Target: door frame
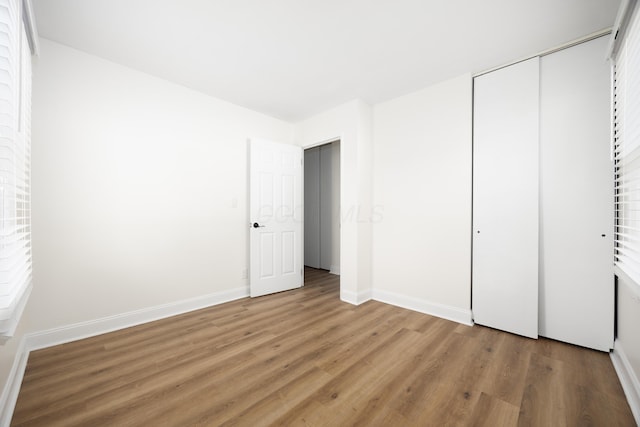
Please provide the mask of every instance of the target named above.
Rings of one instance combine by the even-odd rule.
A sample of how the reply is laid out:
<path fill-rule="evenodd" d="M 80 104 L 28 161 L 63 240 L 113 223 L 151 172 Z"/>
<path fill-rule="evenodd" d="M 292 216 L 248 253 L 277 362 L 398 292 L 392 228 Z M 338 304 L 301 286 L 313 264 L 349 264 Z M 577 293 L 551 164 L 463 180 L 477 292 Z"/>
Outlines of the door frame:
<path fill-rule="evenodd" d="M 340 166 L 339 170 L 340 182 L 340 209 L 338 227 L 339 225 L 339 235 L 340 243 L 339 241 L 340 253 L 340 270 L 342 270 L 344 249 L 343 242 L 344 242 L 343 235 L 343 227 L 341 226 L 342 218 L 343 194 L 344 194 L 343 187 L 344 183 L 343 178 L 343 166 L 344 162 L 343 155 L 344 151 L 342 145 L 343 138 L 340 136 L 336 136 L 330 138 L 304 145 L 300 145 L 303 151 L 303 180 L 302 184 L 303 194 L 303 208 L 302 217 L 304 222 L 304 181 L 305 177 L 304 162 L 304 151 L 310 149 L 324 145 L 331 144 L 338 141 L 340 144 L 339 150 Z M 303 249 L 305 244 L 304 223 L 303 221 L 302 234 L 302 241 Z M 304 251 L 303 253 L 303 267 L 304 265 Z M 339 288 L 342 290 L 342 281 Z M 303 287 L 304 285 L 304 276 L 303 278 Z"/>

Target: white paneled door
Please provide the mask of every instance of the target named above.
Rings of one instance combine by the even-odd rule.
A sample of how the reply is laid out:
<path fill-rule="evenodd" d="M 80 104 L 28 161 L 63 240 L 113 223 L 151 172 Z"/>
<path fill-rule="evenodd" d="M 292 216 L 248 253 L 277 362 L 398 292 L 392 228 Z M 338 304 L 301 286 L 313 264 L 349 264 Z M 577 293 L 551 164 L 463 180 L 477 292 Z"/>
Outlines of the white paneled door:
<path fill-rule="evenodd" d="M 476 323 L 529 337 L 538 338 L 538 153 L 539 59 L 535 58 L 478 77 L 474 79 L 473 218 L 473 282 L 472 307 Z"/>
<path fill-rule="evenodd" d="M 302 149 L 297 146 L 262 140 L 252 139 L 250 143 L 250 225 L 250 295 L 254 297 L 297 288 L 303 285 L 303 273 L 302 220 L 303 208 L 302 175 Z"/>

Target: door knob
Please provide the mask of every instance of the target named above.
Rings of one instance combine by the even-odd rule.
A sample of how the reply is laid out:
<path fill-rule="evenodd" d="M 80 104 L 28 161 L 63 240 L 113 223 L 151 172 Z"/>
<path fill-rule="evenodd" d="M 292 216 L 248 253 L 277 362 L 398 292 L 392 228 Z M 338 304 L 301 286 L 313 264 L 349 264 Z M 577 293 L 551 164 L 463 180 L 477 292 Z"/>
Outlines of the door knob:
<path fill-rule="evenodd" d="M 253 228 L 258 228 L 265 227 L 265 225 L 260 225 L 259 223 L 255 222 L 253 224 Z"/>

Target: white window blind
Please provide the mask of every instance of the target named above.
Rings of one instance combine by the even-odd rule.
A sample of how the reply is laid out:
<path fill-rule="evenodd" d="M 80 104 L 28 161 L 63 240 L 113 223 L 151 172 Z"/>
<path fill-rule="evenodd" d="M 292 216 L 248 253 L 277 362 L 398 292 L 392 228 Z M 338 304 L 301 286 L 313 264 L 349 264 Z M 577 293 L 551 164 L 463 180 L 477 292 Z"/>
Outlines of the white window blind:
<path fill-rule="evenodd" d="M 0 336 L 8 337 L 13 334 L 31 288 L 31 242 L 30 161 L 31 57 L 31 52 L 21 15 L 21 3 L 17 0 L 0 0 Z"/>
<path fill-rule="evenodd" d="M 636 6 L 627 27 L 621 44 L 614 59 L 614 106 L 613 110 L 614 132 L 615 192 L 616 196 L 615 264 L 640 286 L 640 9 Z"/>

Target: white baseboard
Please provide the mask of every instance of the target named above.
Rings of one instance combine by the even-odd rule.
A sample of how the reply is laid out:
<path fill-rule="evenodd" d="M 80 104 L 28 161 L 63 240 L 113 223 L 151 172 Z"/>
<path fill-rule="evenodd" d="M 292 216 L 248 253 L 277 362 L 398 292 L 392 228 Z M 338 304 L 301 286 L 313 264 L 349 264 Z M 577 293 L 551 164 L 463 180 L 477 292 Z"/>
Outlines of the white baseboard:
<path fill-rule="evenodd" d="M 372 296 L 374 300 L 427 314 L 442 318 L 466 325 L 473 325 L 471 310 L 468 310 L 431 302 L 426 300 L 418 299 L 391 292 L 378 290 L 374 290 Z"/>
<path fill-rule="evenodd" d="M 336 275 L 340 275 L 340 266 L 338 265 L 332 265 L 331 264 L 329 273 L 332 274 Z"/>
<path fill-rule="evenodd" d="M 26 334 L 21 340 L 8 378 L 0 397 L 0 427 L 9 426 L 18 396 L 30 351 L 78 340 L 149 322 L 220 304 L 249 296 L 249 287 L 242 287 L 227 291 L 215 293 L 162 305 L 66 326 L 35 333 Z"/>
<path fill-rule="evenodd" d="M 372 291 L 370 290 L 361 291 L 357 293 L 341 289 L 340 294 L 340 299 L 345 302 L 349 303 L 353 305 L 359 305 L 363 303 L 372 299 Z"/>
<path fill-rule="evenodd" d="M 637 375 L 634 371 L 624 351 L 621 343 L 617 339 L 614 344 L 614 350 L 610 353 L 610 357 L 621 384 L 634 417 L 637 424 L 640 425 L 640 382 Z"/>
<path fill-rule="evenodd" d="M 9 427 L 20 389 L 28 358 L 29 352 L 26 348 L 24 336 L 19 343 L 9 375 L 0 396 L 0 426 L 5 427 Z"/>
<path fill-rule="evenodd" d="M 150 322 L 172 316 L 216 305 L 249 296 L 249 288 L 242 287 L 226 291 L 220 292 L 157 306 L 84 322 L 74 324 L 34 333 L 28 334 L 26 345 L 30 351 L 78 340 Z"/>

